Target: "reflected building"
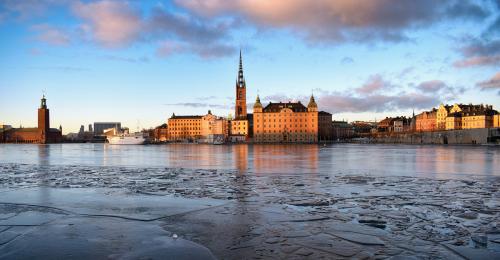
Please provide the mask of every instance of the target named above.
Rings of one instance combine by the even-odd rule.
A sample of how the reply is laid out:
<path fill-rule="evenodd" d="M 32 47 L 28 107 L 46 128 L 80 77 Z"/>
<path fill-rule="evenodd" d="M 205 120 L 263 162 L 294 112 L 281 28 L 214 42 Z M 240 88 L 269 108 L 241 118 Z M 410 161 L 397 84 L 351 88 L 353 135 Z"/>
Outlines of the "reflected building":
<path fill-rule="evenodd" d="M 295 173 L 299 172 L 304 173 L 318 173 L 319 155 L 319 146 L 313 144 L 311 145 L 255 145 L 252 147 L 253 155 L 253 166 L 256 175 L 264 173 Z"/>
<path fill-rule="evenodd" d="M 245 144 L 240 144 L 242 145 L 233 145 L 232 148 L 232 153 L 234 157 L 233 161 L 234 161 L 235 165 L 234 166 L 238 171 L 239 173 L 243 173 L 247 172 L 248 168 L 248 151 L 249 147 Z"/>

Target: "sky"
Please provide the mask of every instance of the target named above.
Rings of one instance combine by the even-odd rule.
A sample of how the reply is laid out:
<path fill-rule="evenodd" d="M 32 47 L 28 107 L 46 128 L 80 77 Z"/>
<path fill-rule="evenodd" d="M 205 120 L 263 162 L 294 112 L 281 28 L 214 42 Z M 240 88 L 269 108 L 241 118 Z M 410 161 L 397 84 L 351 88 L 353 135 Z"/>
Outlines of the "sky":
<path fill-rule="evenodd" d="M 235 86 L 240 49 L 242 53 L 249 112 L 258 93 L 264 105 L 271 101 L 307 101 L 313 93 L 320 109 L 332 113 L 334 120 L 379 120 L 389 116 L 407 116 L 437 107 L 442 103 L 485 103 L 500 111 L 500 1 L 434 0 L 315 0 L 296 0 L 278 1 L 256 0 L 91 1 L 49 0 L 0 0 L 0 124 L 29 127 L 37 124 L 37 111 L 42 93 L 46 94 L 52 128 L 62 125 L 63 133 L 77 132 L 80 126 L 103 121 L 117 121 L 132 129 L 154 127 L 165 123 L 172 114 L 206 114 L 209 109 L 216 115 L 227 116 L 234 113 Z"/>

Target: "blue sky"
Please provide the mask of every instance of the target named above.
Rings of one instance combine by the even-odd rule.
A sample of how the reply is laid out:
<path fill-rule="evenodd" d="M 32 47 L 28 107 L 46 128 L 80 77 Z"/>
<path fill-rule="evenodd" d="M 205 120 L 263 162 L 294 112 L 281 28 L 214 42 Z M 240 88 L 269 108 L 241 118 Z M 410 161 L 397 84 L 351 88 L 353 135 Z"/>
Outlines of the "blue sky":
<path fill-rule="evenodd" d="M 371 120 L 400 115 L 411 115 L 413 108 L 417 113 L 445 103 L 488 103 L 500 110 L 500 20 L 499 1 L 417 1 L 361 0 L 311 1 L 301 0 L 279 1 L 242 0 L 226 1 L 127 1 L 3 0 L 0 6 L 0 124 L 36 126 L 36 110 L 43 90 L 47 95 L 52 127 L 62 125 L 64 133 L 77 131 L 80 126 L 99 121 L 120 121 L 131 128 L 150 128 L 164 123 L 171 114 L 204 114 L 209 109 L 222 117 L 234 112 L 234 87 L 238 63 L 238 51 L 242 48 L 249 110 L 258 92 L 263 102 L 297 100 L 306 101 L 313 92 L 321 109 L 333 113 L 334 119 Z"/>

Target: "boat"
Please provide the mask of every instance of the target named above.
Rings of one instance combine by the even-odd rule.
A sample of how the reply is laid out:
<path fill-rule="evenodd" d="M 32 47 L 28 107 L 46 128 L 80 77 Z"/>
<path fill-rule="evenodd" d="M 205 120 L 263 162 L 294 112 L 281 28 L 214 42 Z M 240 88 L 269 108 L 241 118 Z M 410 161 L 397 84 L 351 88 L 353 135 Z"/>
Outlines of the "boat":
<path fill-rule="evenodd" d="M 112 136 L 108 136 L 107 139 L 109 143 L 109 144 L 116 145 L 139 145 L 144 144 L 146 140 L 145 139 L 142 135 L 141 133 L 129 134 L 127 134 L 123 133 L 125 134 L 120 134 Z"/>

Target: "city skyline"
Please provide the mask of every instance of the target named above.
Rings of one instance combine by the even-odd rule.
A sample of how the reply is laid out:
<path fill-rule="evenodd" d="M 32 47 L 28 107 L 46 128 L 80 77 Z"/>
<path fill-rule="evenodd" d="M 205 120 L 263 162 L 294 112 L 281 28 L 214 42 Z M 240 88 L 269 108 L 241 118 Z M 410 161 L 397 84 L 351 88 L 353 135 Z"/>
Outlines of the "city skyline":
<path fill-rule="evenodd" d="M 195 1 L 122 2 L 108 1 L 5 1 L 0 6 L 0 34 L 4 36 L 0 49 L 3 58 L 0 62 L 0 123 L 27 126 L 36 126 L 36 118 L 33 114 L 42 92 L 46 92 L 51 112 L 51 125 L 62 125 L 64 133 L 77 132 L 80 126 L 101 121 L 118 121 L 132 129 L 152 127 L 165 123 L 171 114 L 205 114 L 208 109 L 220 116 L 234 115 L 234 84 L 238 69 L 238 51 L 242 48 L 249 112 L 258 93 L 263 103 L 300 100 L 305 104 L 313 92 L 320 108 L 333 114 L 333 119 L 362 120 L 382 119 L 387 116 L 408 115 L 436 107 L 441 103 L 484 103 L 499 107 L 499 9 L 495 1 L 449 1 L 438 4 L 428 0 L 415 3 L 404 1 L 388 6 L 386 1 L 373 1 L 354 12 L 345 1 L 319 1 L 312 7 L 305 1 L 295 1 L 282 11 L 279 3 L 267 4 L 258 1 L 252 6 L 246 1 L 235 1 L 230 6 L 218 1 L 206 3 Z M 319 7 L 336 14 L 331 16 L 322 12 L 313 16 Z M 298 14 L 296 21 L 290 14 Z M 105 17 L 106 23 L 96 17 Z"/>

